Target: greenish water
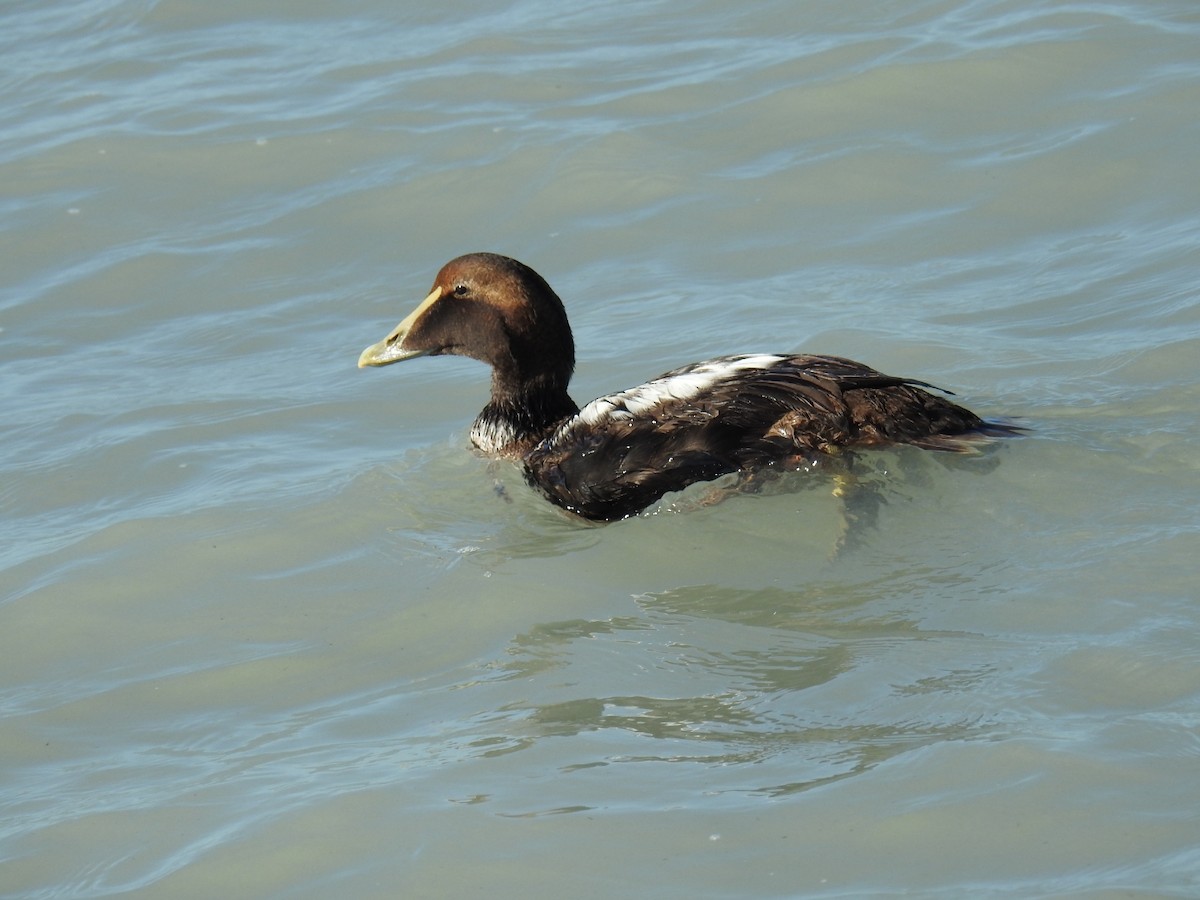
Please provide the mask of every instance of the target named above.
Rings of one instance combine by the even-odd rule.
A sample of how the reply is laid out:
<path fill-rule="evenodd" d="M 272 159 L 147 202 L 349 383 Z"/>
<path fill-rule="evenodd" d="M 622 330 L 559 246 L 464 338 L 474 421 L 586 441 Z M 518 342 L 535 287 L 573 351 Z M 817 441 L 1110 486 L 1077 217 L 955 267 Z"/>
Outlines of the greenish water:
<path fill-rule="evenodd" d="M 480 5 L 405 12 L 371 0 L 342 6 L 99 1 L 0 5 L 0 393 L 0 894 L 13 897 L 184 896 L 519 897 L 1193 896 L 1200 892 L 1200 656 L 1197 629 L 1200 191 L 1196 168 L 1200 19 L 1191 3 L 959 3 Z M 879 522 L 834 553 L 842 512 L 823 474 L 706 507 L 691 493 L 607 528 L 576 524 L 525 489 L 516 470 L 472 457 L 465 435 L 488 390 L 482 365 L 439 357 L 361 373 L 354 360 L 419 301 L 445 259 L 479 248 L 512 254 L 536 267 L 562 294 L 576 330 L 578 402 L 712 354 L 788 350 L 835 353 L 945 386 L 981 415 L 1018 418 L 1032 433 L 967 460 L 896 450 L 863 461 L 880 503 Z"/>

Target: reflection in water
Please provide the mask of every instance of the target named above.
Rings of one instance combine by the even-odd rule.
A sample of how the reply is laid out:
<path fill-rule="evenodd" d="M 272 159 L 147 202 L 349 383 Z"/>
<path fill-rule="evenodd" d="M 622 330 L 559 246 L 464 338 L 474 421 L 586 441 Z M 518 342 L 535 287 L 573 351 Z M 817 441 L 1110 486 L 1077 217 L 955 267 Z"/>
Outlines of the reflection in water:
<path fill-rule="evenodd" d="M 490 677 L 473 683 L 475 689 L 505 684 L 504 697 L 520 691 L 524 698 L 493 711 L 490 726 L 502 731 L 471 742 L 471 752 L 492 759 L 538 748 L 545 742 L 578 741 L 579 753 L 558 751 L 560 774 L 569 775 L 614 766 L 654 770 L 662 763 L 693 765 L 691 792 L 778 797 L 862 773 L 904 752 L 933 743 L 987 738 L 994 733 L 994 722 L 977 704 L 996 672 L 995 664 L 969 663 L 978 638 L 970 634 L 925 631 L 905 616 L 872 614 L 867 593 L 832 584 L 797 593 L 774 589 L 744 591 L 707 585 L 684 587 L 635 598 L 640 614 L 601 620 L 576 619 L 543 624 L 513 638 L 501 659 L 490 664 Z M 573 806 L 569 780 L 554 789 L 555 810 Z M 908 677 L 899 682 L 897 659 L 907 660 Z M 914 641 L 929 644 L 928 651 L 911 652 Z"/>

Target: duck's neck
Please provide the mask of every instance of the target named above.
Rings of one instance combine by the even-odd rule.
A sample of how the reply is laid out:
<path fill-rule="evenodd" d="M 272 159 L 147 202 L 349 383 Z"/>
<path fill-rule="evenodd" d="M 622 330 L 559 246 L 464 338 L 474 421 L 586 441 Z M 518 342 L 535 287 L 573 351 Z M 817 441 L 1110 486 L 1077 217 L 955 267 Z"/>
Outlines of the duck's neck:
<path fill-rule="evenodd" d="M 520 458 L 543 441 L 562 420 L 577 413 L 579 409 L 567 392 L 565 379 L 538 379 L 519 385 L 508 385 L 494 378 L 491 399 L 478 416 L 471 429 L 471 441 L 478 449 L 490 455 L 513 458 Z"/>

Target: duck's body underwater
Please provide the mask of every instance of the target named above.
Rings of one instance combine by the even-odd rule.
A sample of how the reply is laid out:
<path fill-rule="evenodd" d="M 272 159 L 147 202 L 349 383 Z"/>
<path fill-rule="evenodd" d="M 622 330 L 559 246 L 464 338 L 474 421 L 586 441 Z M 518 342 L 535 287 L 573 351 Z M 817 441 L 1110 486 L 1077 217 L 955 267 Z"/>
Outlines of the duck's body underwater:
<path fill-rule="evenodd" d="M 385 338 L 362 352 L 358 366 L 381 366 L 423 355 L 455 354 L 477 359 L 492 366 L 491 398 L 472 426 L 471 441 L 485 454 L 522 460 L 527 480 L 557 505 L 588 519 L 608 521 L 636 514 L 669 492 L 732 472 L 752 473 L 771 465 L 852 447 L 905 444 L 936 450 L 963 450 L 984 436 L 1014 433 L 1014 427 L 986 422 L 970 411 L 926 390 L 938 390 L 921 381 L 886 375 L 857 362 L 832 356 L 769 354 L 723 356 L 675 369 L 642 385 L 595 400 L 580 409 L 566 392 L 574 366 L 574 343 L 563 304 L 543 278 L 519 261 L 491 253 L 473 253 L 453 259 L 439 271 L 429 296 Z"/>

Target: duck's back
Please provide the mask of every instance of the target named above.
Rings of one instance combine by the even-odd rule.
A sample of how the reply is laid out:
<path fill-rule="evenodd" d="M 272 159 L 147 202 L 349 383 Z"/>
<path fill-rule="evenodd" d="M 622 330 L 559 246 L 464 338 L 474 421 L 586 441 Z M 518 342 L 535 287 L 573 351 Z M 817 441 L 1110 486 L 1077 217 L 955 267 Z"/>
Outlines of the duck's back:
<path fill-rule="evenodd" d="M 933 449 L 962 450 L 964 436 L 984 430 L 987 424 L 968 410 L 926 390 L 926 383 L 888 376 L 857 362 L 836 357 L 796 355 L 744 355 L 717 358 L 677 369 L 638 387 L 593 401 L 561 425 L 525 458 L 527 478 L 557 504 L 590 519 L 615 520 L 642 510 L 668 492 L 735 471 L 751 471 L 781 460 L 853 446 L 907 443 Z"/>

